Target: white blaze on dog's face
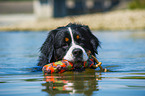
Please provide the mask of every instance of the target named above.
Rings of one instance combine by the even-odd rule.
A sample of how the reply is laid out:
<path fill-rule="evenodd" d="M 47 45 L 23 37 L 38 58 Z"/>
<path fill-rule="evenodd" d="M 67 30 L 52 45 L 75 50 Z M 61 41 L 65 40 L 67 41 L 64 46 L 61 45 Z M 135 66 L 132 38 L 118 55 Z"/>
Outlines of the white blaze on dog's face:
<path fill-rule="evenodd" d="M 88 59 L 87 53 L 86 52 L 82 46 L 81 48 L 81 46 L 76 44 L 74 39 L 72 30 L 69 26 L 68 28 L 71 38 L 71 42 L 72 40 L 71 45 L 69 49 L 63 59 L 65 59 L 72 62 L 75 62 L 76 59 L 78 62 L 83 61 L 87 61 Z"/>

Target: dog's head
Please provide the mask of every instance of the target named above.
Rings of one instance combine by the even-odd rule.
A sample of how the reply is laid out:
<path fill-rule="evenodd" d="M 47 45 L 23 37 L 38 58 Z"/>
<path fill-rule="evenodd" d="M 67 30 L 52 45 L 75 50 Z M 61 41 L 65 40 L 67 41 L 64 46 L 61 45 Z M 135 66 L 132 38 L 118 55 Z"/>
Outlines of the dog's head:
<path fill-rule="evenodd" d="M 46 40 L 40 49 L 41 53 L 39 61 L 38 66 L 42 66 L 51 62 L 55 62 L 60 60 L 65 59 L 72 62 L 77 63 L 81 62 L 86 61 L 88 60 L 87 51 L 90 50 L 93 55 L 98 54 L 97 49 L 99 45 L 99 41 L 91 32 L 88 26 L 81 25 L 77 24 L 73 24 L 71 23 L 66 26 L 62 27 L 58 27 L 57 29 L 50 31 L 48 36 Z"/>

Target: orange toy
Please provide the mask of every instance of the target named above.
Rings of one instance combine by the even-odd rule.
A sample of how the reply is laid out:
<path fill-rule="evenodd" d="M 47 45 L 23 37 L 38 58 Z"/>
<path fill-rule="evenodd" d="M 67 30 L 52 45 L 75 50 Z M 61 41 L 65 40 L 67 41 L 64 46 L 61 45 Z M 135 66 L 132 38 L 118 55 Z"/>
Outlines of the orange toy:
<path fill-rule="evenodd" d="M 58 61 L 56 62 L 50 63 L 44 66 L 42 70 L 46 76 L 46 74 L 58 73 L 62 73 L 66 71 L 76 70 L 76 68 L 75 68 L 73 63 L 66 60 L 60 60 L 62 61 Z M 88 53 L 89 59 L 87 61 L 83 62 L 77 66 L 77 70 L 81 70 L 87 68 L 98 68 L 99 67 L 101 71 L 107 72 L 105 71 L 107 71 L 106 67 L 104 70 L 101 65 L 102 63 L 98 61 L 96 57 L 92 55 L 91 56 L 91 51 L 86 52 Z M 97 64 L 95 64 L 96 61 Z"/>

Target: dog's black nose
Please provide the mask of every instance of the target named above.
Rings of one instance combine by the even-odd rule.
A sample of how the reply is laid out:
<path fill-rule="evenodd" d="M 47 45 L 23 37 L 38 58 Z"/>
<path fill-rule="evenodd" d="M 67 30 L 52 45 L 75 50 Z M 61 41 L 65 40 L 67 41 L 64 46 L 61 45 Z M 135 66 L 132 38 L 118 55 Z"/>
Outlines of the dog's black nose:
<path fill-rule="evenodd" d="M 80 48 L 77 48 L 72 51 L 72 52 L 74 56 L 82 56 L 83 52 Z"/>

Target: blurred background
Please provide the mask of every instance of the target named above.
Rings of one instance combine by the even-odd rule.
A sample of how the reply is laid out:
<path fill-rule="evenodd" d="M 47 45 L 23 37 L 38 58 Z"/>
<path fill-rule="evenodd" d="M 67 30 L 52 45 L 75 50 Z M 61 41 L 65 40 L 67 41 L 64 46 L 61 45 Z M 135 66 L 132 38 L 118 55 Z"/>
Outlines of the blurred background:
<path fill-rule="evenodd" d="M 145 21 L 145 10 L 144 12 L 145 6 L 145 0 L 0 0 L 0 30 L 50 30 L 56 27 L 65 25 L 69 23 L 69 22 L 73 22 L 85 24 L 89 25 L 93 30 L 105 30 L 107 29 L 111 30 L 130 29 L 144 29 L 145 27 L 145 23 L 142 21 Z M 132 24 L 134 25 L 129 25 Z"/>

